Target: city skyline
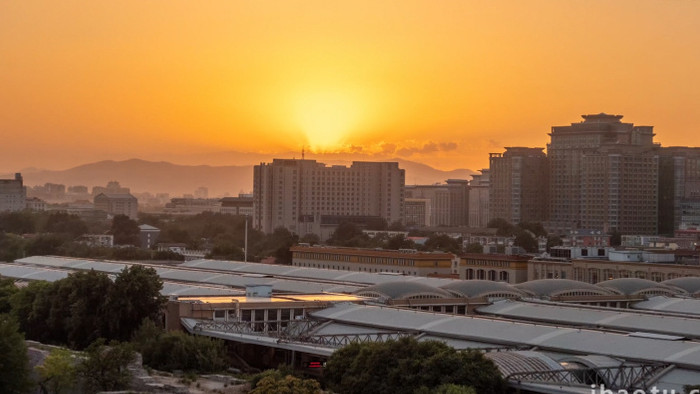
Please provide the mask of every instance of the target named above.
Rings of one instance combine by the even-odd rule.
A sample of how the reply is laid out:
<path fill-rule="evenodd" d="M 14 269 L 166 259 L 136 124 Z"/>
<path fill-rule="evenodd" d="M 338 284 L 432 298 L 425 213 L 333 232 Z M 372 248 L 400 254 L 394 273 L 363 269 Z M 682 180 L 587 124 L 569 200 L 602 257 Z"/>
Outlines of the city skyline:
<path fill-rule="evenodd" d="M 299 155 L 304 146 L 310 158 L 348 160 L 381 160 L 400 158 L 424 163 L 443 170 L 462 168 L 475 170 L 488 167 L 489 152 L 502 152 L 505 146 L 545 147 L 550 128 L 577 122 L 580 114 L 622 114 L 637 124 L 653 126 L 662 146 L 698 146 L 700 139 L 693 130 L 698 121 L 693 107 L 699 97 L 700 37 L 694 24 L 700 14 L 700 3 L 687 1 L 553 2 L 442 2 L 439 7 L 416 1 L 396 4 L 306 2 L 298 4 L 215 2 L 196 6 L 170 1 L 167 8 L 155 3 L 55 3 L 38 1 L 5 4 L 0 15 L 0 46 L 5 54 L 0 75 L 0 126 L 4 136 L 0 172 L 15 172 L 27 167 L 62 169 L 100 160 L 140 158 L 184 164 L 220 165 L 244 157 Z"/>

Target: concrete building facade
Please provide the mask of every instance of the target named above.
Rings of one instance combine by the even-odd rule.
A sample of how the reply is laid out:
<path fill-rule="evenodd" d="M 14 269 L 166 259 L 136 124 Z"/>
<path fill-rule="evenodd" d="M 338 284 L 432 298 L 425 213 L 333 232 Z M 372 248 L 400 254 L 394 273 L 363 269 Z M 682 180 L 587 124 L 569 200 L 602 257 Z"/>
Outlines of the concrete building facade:
<path fill-rule="evenodd" d="M 489 215 L 491 219 L 498 218 L 504 219 L 513 224 L 524 222 L 544 222 L 547 217 L 547 203 L 548 165 L 547 158 L 542 148 L 506 147 L 506 151 L 502 153 L 490 153 Z"/>
<path fill-rule="evenodd" d="M 312 246 L 299 245 L 289 248 L 293 256 L 292 266 L 378 273 L 385 273 L 418 276 L 456 276 L 459 260 L 455 255 L 448 253 L 440 253 L 420 252 L 411 249 L 399 250 L 393 250 Z"/>
<path fill-rule="evenodd" d="M 423 226 L 435 227 L 442 226 L 449 226 L 453 227 L 462 226 L 467 226 L 469 221 L 469 182 L 466 180 L 448 179 L 445 184 L 427 185 L 413 185 L 405 187 L 405 193 L 406 199 L 410 199 L 414 204 L 418 200 L 423 200 L 426 206 L 425 211 L 425 220 L 415 217 L 405 217 L 404 223 L 408 225 L 411 223 L 418 226 L 420 222 L 424 222 Z"/>
<path fill-rule="evenodd" d="M 405 171 L 399 168 L 397 162 L 368 162 L 354 161 L 350 167 L 342 166 L 327 166 L 314 160 L 274 159 L 272 163 L 262 163 L 254 167 L 254 225 L 258 229 L 268 233 L 281 226 L 300 235 L 313 233 L 327 239 L 339 223 L 351 221 L 360 224 L 379 219 L 383 219 L 390 223 L 402 221 L 404 214 L 404 197 Z"/>
<path fill-rule="evenodd" d="M 664 147 L 659 149 L 659 233 L 669 235 L 683 226 L 700 225 L 700 148 L 678 147 Z"/>
<path fill-rule="evenodd" d="M 131 219 L 136 220 L 138 216 L 138 200 L 130 194 L 110 194 L 100 193 L 94 197 L 94 209 L 103 211 L 112 216 L 119 215 L 126 215 Z"/>
<path fill-rule="evenodd" d="M 16 173 L 14 179 L 0 179 L 0 212 L 7 211 L 11 212 L 24 210 L 26 207 L 26 188 L 23 184 L 23 179 L 21 173 Z"/>
<path fill-rule="evenodd" d="M 523 256 L 517 256 L 498 254 L 488 254 L 470 253 L 461 256 L 459 268 L 459 278 L 470 280 L 486 280 L 504 282 L 512 284 L 521 283 L 527 281 L 528 273 L 528 262 L 531 257 Z"/>
<path fill-rule="evenodd" d="M 610 115 L 602 113 L 594 115 L 583 115 L 584 121 L 566 126 L 554 126 L 550 135 L 552 140 L 548 145 L 548 154 L 550 166 L 549 199 L 549 227 L 551 231 L 563 233 L 572 229 L 583 228 L 601 229 L 605 232 L 616 230 L 623 233 L 656 234 L 658 226 L 658 172 L 659 164 L 658 145 L 653 142 L 653 126 L 639 126 L 621 122 L 622 115 Z"/>
<path fill-rule="evenodd" d="M 489 195 L 490 173 L 489 169 L 480 170 L 481 174 L 472 175 L 472 179 L 470 183 L 468 207 L 469 215 L 468 223 L 470 228 L 485 228 L 491 218 L 489 216 Z"/>

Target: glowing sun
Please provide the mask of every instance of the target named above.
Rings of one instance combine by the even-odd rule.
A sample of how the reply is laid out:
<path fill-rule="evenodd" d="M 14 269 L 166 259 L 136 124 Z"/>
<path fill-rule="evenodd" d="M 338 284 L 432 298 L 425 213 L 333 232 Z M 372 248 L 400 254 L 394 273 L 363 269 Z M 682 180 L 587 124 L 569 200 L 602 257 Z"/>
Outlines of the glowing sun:
<path fill-rule="evenodd" d="M 296 100 L 296 114 L 298 125 L 305 134 L 312 149 L 321 150 L 328 150 L 339 146 L 343 141 L 357 126 L 362 115 L 361 106 L 356 98 L 340 92 L 327 91 L 308 94 Z"/>

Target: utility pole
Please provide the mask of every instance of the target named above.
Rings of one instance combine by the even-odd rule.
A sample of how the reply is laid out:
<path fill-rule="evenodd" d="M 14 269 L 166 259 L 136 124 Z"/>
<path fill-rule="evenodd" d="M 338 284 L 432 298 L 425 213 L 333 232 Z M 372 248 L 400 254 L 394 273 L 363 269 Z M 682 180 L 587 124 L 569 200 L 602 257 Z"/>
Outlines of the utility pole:
<path fill-rule="evenodd" d="M 248 215 L 246 215 L 245 218 L 245 223 L 244 242 L 244 262 L 247 263 L 248 247 Z"/>

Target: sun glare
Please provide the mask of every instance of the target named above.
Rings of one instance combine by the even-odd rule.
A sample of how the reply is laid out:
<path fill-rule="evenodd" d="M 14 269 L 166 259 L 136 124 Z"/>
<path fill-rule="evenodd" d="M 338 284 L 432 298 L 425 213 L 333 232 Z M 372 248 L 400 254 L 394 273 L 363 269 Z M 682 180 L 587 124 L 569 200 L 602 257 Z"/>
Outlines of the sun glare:
<path fill-rule="evenodd" d="M 306 95 L 296 100 L 296 115 L 299 126 L 306 135 L 310 148 L 318 150 L 327 150 L 339 147 L 347 136 L 357 127 L 361 116 L 360 105 L 352 96 L 337 92 L 324 92 Z"/>

